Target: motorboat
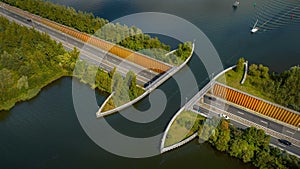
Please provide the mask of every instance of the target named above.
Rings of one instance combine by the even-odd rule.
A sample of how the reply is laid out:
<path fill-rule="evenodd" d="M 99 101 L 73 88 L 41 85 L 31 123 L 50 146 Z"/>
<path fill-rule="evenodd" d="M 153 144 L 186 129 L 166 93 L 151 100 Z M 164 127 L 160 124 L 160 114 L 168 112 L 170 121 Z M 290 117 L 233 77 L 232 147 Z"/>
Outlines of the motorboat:
<path fill-rule="evenodd" d="M 257 27 L 258 22 L 258 18 L 257 20 L 252 29 L 251 28 L 251 33 L 256 33 L 259 29 L 259 27 Z"/>
<path fill-rule="evenodd" d="M 237 8 L 240 3 L 239 1 L 236 1 L 233 3 L 233 7 L 236 8 Z"/>
<path fill-rule="evenodd" d="M 251 28 L 251 33 L 256 33 L 259 29 L 260 28 L 256 27 L 252 29 Z"/>

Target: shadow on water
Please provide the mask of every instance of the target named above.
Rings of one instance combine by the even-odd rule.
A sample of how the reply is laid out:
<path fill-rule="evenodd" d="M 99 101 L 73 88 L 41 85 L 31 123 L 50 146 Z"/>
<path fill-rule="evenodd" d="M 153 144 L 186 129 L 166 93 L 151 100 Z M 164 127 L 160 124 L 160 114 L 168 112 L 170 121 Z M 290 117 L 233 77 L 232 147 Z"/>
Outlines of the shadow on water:
<path fill-rule="evenodd" d="M 0 122 L 4 121 L 9 117 L 11 113 L 8 111 L 0 111 Z"/>

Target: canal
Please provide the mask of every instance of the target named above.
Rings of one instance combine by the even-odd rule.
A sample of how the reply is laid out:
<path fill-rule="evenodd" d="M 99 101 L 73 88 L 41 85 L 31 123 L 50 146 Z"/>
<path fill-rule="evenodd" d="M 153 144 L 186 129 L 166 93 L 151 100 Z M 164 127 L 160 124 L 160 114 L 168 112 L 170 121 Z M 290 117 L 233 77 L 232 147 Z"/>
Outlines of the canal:
<path fill-rule="evenodd" d="M 239 160 L 230 157 L 213 149 L 209 144 L 200 144 L 195 140 L 180 148 L 164 154 L 148 158 L 136 159 L 121 157 L 110 153 L 96 145 L 86 134 L 80 125 L 73 106 L 72 95 L 72 78 L 62 78 L 43 89 L 37 97 L 29 101 L 17 104 L 10 112 L 0 112 L 0 131 L 1 135 L 0 144 L 0 168 L 132 168 L 209 168 L 226 168 L 231 169 L 246 168 L 253 168 L 253 166 L 244 164 Z M 158 0 L 147 1 L 143 0 L 121 0 L 117 1 L 107 0 L 76 1 L 70 0 L 51 0 L 59 3 L 72 6 L 77 9 L 92 12 L 96 15 L 111 20 L 130 14 L 138 12 L 161 12 L 173 14 L 183 18 L 194 24 L 205 33 L 215 46 L 225 67 L 233 65 L 239 57 L 244 57 L 251 63 L 261 63 L 270 67 L 271 71 L 279 72 L 300 63 L 298 45 L 300 41 L 299 24 L 288 24 L 284 27 L 253 35 L 249 33 L 251 27 L 256 18 L 256 10 L 252 5 L 254 1 L 242 1 L 237 10 L 232 10 L 232 0 L 194 0 L 182 1 L 166 0 L 162 2 Z M 170 79 L 159 88 L 164 92 L 168 100 L 166 108 L 162 116 L 150 123 L 142 124 L 131 122 L 118 114 L 104 118 L 114 129 L 124 134 L 134 137 L 147 137 L 158 134 L 164 130 L 168 122 L 180 107 L 180 96 L 191 97 L 198 89 L 192 89 L 187 93 L 181 93 L 174 79 Z M 208 82 L 208 76 L 204 67 L 200 60 L 195 55 L 188 65 L 194 74 L 200 88 Z M 147 98 L 135 106 L 141 110 L 146 110 L 150 106 Z M 96 91 L 97 98 L 99 105 L 103 102 L 107 95 Z M 184 82 L 188 70 L 185 68 L 176 75 Z M 84 91 L 92 91 L 88 86 L 75 82 Z M 166 37 L 162 37 L 165 42 L 175 45 L 174 41 Z M 262 5 L 266 2 L 257 0 L 257 6 Z M 95 112 L 88 111 L 86 116 L 93 116 Z"/>

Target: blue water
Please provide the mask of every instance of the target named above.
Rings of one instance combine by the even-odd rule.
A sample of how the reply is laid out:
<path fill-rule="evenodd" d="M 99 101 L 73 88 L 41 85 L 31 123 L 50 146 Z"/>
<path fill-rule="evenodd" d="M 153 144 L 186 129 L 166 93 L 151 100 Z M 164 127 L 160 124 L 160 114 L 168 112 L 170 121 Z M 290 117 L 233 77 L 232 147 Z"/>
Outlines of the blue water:
<path fill-rule="evenodd" d="M 1 112 L 0 117 L 0 167 L 5 169 L 14 168 L 173 168 L 226 168 L 230 169 L 247 168 L 253 168 L 253 166 L 244 164 L 240 161 L 214 150 L 209 144 L 198 144 L 196 140 L 176 150 L 150 158 L 140 159 L 126 158 L 114 155 L 104 150 L 91 141 L 79 124 L 73 106 L 71 88 L 72 82 L 71 78 L 63 78 L 44 88 L 38 96 L 30 101 L 17 104 L 10 112 Z M 92 0 L 88 1 L 70 0 L 52 0 L 62 4 L 69 5 L 80 10 L 92 12 L 96 15 L 111 20 L 130 14 L 140 12 L 161 12 L 173 14 L 183 18 L 193 23 L 207 35 L 217 50 L 225 67 L 233 65 L 239 57 L 244 57 L 251 63 L 261 63 L 269 66 L 272 71 L 282 71 L 300 63 L 299 55 L 300 29 L 299 24 L 288 24 L 278 29 L 251 35 L 249 31 L 256 17 L 256 10 L 253 6 L 253 1 L 242 1 L 237 10 L 233 10 L 231 6 L 234 1 L 226 0 L 188 0 L 184 1 L 176 0 L 165 0 L 161 2 L 157 0 L 148 1 L 144 0 Z M 180 107 L 180 92 L 173 78 L 159 88 L 164 91 L 168 100 L 167 108 L 160 118 L 148 124 L 138 124 L 130 122 L 118 114 L 107 117 L 106 120 L 117 130 L 123 133 L 140 137 L 147 137 L 163 131 L 170 119 Z M 208 82 L 206 71 L 201 61 L 194 56 L 189 65 L 196 78 L 199 88 Z M 148 97 L 136 106 L 141 109 L 145 109 L 149 106 Z M 103 102 L 107 95 L 102 93 L 96 92 L 99 104 Z M 178 77 L 185 77 L 188 70 L 184 69 L 178 73 Z M 191 97 L 197 90 L 192 88 L 189 93 L 183 93 L 187 97 Z M 162 41 L 177 45 L 174 41 L 164 37 Z M 86 92 L 91 90 L 87 85 L 79 84 Z M 266 1 L 256 1 L 258 6 Z M 90 115 L 96 112 L 86 112 Z"/>

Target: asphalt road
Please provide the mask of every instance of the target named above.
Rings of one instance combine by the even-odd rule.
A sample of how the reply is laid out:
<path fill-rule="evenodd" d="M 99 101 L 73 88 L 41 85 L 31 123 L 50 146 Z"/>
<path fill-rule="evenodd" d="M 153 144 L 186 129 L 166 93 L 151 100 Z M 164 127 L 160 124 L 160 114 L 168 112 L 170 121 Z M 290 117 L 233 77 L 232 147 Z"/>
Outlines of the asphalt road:
<path fill-rule="evenodd" d="M 106 52 L 100 49 L 90 45 L 56 30 L 50 28 L 34 21 L 28 21 L 28 18 L 23 17 L 17 14 L 11 12 L 7 10 L 0 6 L 0 15 L 2 15 L 19 23 L 26 26 L 33 27 L 37 30 L 48 33 L 52 38 L 57 40 L 62 43 L 67 50 L 70 50 L 74 47 L 78 48 L 81 52 L 80 57 L 81 59 L 90 61 L 98 65 L 107 71 L 111 71 L 115 67 L 117 67 L 117 71 L 124 76 L 129 70 L 134 71 L 137 75 L 137 79 L 139 84 L 143 85 L 156 78 L 157 78 L 158 74 L 133 63 L 124 60 L 112 54 Z"/>
<path fill-rule="evenodd" d="M 300 147 L 294 146 L 296 145 L 287 146 L 283 144 L 278 141 L 278 138 L 272 137 L 271 135 L 270 140 L 270 144 L 276 146 L 281 149 L 284 150 L 285 150 L 294 154 L 298 156 L 299 158 L 300 154 Z M 245 129 L 249 127 L 247 126 L 246 126 L 240 123 L 236 122 L 232 120 L 231 119 L 230 123 L 239 128 Z"/>
<path fill-rule="evenodd" d="M 265 118 L 263 117 L 244 110 L 228 104 L 214 97 L 213 98 L 215 99 L 209 99 L 209 97 L 205 95 L 204 98 L 204 102 L 213 106 L 224 110 L 240 117 L 246 119 L 255 123 L 273 130 L 286 135 L 295 139 L 300 140 L 300 132 L 296 130 L 283 125 L 271 119 Z"/>
<path fill-rule="evenodd" d="M 278 141 L 278 138 L 271 136 L 270 139 L 270 145 L 275 146 L 283 150 L 285 150 L 291 153 L 300 157 L 300 147 L 294 146 L 296 145 L 287 146 L 283 144 Z M 196 111 L 201 112 L 201 113 L 206 115 L 210 118 L 214 116 L 218 116 L 218 113 L 212 111 L 205 108 L 201 107 L 197 105 L 198 106 L 193 107 L 193 110 Z M 233 120 L 230 120 L 230 123 L 234 126 L 238 128 L 245 129 L 249 127 L 241 123 L 237 122 Z"/>

